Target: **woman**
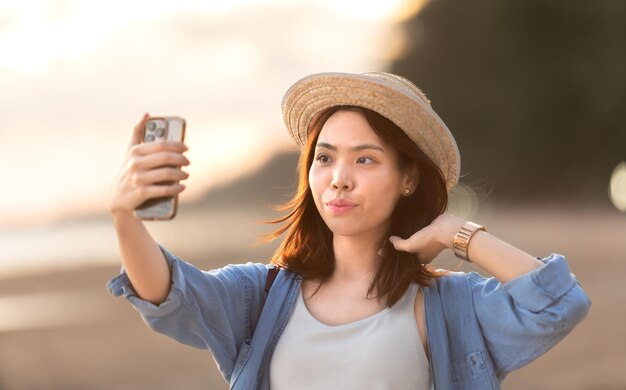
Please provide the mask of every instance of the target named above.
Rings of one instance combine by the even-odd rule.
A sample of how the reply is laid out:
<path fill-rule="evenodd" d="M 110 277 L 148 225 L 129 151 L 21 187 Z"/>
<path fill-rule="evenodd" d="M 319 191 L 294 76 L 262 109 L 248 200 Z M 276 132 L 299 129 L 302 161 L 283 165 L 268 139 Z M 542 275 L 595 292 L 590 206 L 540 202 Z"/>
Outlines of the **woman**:
<path fill-rule="evenodd" d="M 210 350 L 227 382 L 235 389 L 324 389 L 328 388 L 391 389 L 497 389 L 507 373 L 532 361 L 556 344 L 587 314 L 591 303 L 571 273 L 563 256 L 534 257 L 494 237 L 482 226 L 445 212 L 448 193 L 458 181 L 460 158 L 453 136 L 431 107 L 425 95 L 405 78 L 385 73 L 374 72 L 365 74 L 325 73 L 308 76 L 292 86 L 283 99 L 283 116 L 288 130 L 301 149 L 299 190 L 285 209 L 289 213 L 275 223 L 285 223 L 269 239 L 286 234 L 270 265 L 255 263 L 239 264 L 205 272 L 180 259 L 153 241 L 141 222 L 133 216 L 133 209 L 148 198 L 179 194 L 185 187 L 178 184 L 157 187 L 154 182 L 184 180 L 188 175 L 179 168 L 189 163 L 184 156 L 185 146 L 179 143 L 139 144 L 140 133 L 147 116 L 136 126 L 127 161 L 112 187 L 110 209 L 118 235 L 123 263 L 122 273 L 110 281 L 107 288 L 116 296 L 123 295 L 134 305 L 151 328 L 189 345 Z M 487 279 L 477 274 L 435 270 L 427 264 L 446 248 L 495 276 Z M 280 269 L 274 281 L 267 276 L 270 269 Z"/>

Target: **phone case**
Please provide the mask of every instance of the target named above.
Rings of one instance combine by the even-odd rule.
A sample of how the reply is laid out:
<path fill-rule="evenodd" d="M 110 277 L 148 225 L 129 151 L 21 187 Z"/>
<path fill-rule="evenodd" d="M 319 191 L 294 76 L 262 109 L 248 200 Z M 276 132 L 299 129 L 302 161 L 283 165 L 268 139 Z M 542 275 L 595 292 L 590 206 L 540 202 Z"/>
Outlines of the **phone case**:
<path fill-rule="evenodd" d="M 143 130 L 142 142 L 155 142 L 161 140 L 170 140 L 184 142 L 186 123 L 184 119 L 176 116 L 170 116 L 166 117 L 153 117 L 149 118 Z M 177 212 L 178 196 L 172 197 L 163 197 L 148 199 L 135 209 L 135 216 L 143 220 L 168 220 L 174 218 Z M 155 184 L 171 184 L 172 182 L 161 182 Z"/>

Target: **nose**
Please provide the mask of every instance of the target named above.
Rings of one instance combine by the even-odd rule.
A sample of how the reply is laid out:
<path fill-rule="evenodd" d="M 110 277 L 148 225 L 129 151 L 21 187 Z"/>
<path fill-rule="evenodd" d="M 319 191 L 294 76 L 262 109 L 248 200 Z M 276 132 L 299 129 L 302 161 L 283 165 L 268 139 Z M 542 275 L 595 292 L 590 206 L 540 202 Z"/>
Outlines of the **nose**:
<path fill-rule="evenodd" d="M 339 165 L 334 169 L 331 184 L 332 187 L 337 190 L 348 191 L 353 188 L 353 182 L 351 176 L 351 174 L 348 169 L 340 165 Z"/>

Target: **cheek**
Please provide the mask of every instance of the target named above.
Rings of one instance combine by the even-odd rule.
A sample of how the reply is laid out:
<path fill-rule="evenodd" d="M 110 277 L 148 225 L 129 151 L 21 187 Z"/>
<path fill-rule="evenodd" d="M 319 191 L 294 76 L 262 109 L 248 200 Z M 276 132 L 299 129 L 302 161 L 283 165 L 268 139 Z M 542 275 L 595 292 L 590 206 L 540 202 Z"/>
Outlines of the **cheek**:
<path fill-rule="evenodd" d="M 314 168 L 311 168 L 309 171 L 308 178 L 309 186 L 314 195 L 316 192 L 316 188 L 318 185 L 318 175 Z"/>
<path fill-rule="evenodd" d="M 308 179 L 310 188 L 315 202 L 319 209 L 318 199 L 321 195 L 323 191 L 324 185 L 324 179 L 322 174 L 319 170 L 312 167 L 309 171 Z"/>
<path fill-rule="evenodd" d="M 395 187 L 389 186 L 375 194 L 374 204 L 381 214 L 390 215 L 393 211 L 400 197 L 396 193 Z"/>
<path fill-rule="evenodd" d="M 372 195 L 373 204 L 378 208 L 381 214 L 387 215 L 392 213 L 400 197 L 399 188 L 400 184 L 394 175 L 387 173 L 379 176 L 377 179 L 370 182 L 371 185 L 369 190 Z"/>

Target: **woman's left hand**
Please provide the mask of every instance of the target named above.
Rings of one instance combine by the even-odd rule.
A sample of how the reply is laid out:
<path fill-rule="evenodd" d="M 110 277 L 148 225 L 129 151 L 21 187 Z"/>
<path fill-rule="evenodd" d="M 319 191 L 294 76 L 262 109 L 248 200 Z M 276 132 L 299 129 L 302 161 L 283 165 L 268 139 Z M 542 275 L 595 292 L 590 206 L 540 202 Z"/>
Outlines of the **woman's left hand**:
<path fill-rule="evenodd" d="M 396 250 L 404 251 L 416 254 L 419 260 L 424 264 L 428 264 L 442 251 L 447 248 L 452 249 L 453 245 L 454 237 L 458 231 L 466 221 L 466 220 L 449 213 L 445 212 L 434 219 L 431 223 L 415 233 L 411 237 L 404 239 L 396 236 L 392 236 L 388 239 L 394 246 Z"/>

